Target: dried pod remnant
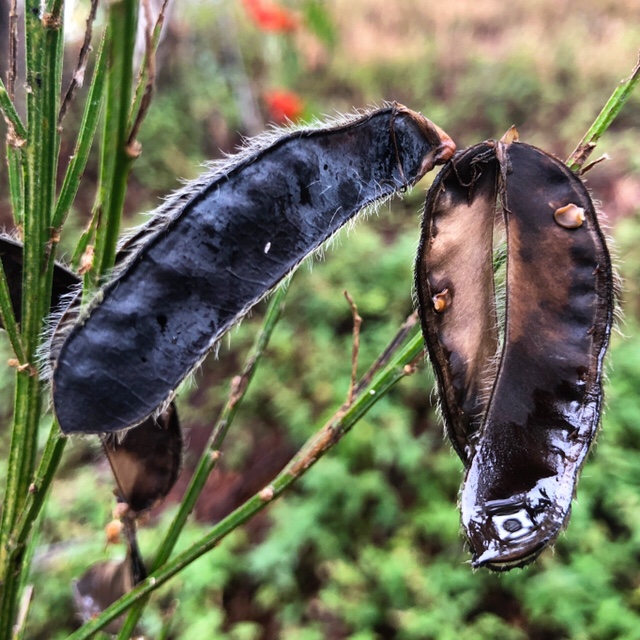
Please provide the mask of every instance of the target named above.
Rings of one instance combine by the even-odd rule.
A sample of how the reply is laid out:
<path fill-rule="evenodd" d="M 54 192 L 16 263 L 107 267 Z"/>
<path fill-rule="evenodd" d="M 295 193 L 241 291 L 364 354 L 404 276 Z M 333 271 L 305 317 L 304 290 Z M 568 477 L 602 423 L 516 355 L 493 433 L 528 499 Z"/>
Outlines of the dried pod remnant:
<path fill-rule="evenodd" d="M 61 428 L 66 432 L 111 432 L 140 424 L 171 396 L 179 384 L 230 327 L 302 261 L 366 206 L 413 184 L 437 164 L 450 159 L 455 148 L 449 137 L 418 113 L 396 104 L 323 128 L 292 131 L 254 147 L 178 192 L 161 208 L 159 215 L 126 246 L 131 256 L 69 332 L 53 364 L 53 403 Z"/>
<path fill-rule="evenodd" d="M 610 258 L 593 205 L 584 184 L 564 164 L 537 148 L 518 142 L 486 143 L 459 154 L 442 171 L 450 179 L 453 202 L 477 202 L 482 179 L 469 174 L 469 168 L 482 166 L 499 180 L 487 181 L 486 200 L 503 206 L 507 238 L 506 311 L 503 337 L 493 353 L 478 350 L 480 360 L 466 360 L 466 369 L 485 370 L 489 383 L 475 417 L 466 412 L 460 398 L 467 397 L 473 378 L 460 379 L 454 375 L 459 365 L 458 342 L 451 342 L 461 327 L 429 326 L 429 307 L 421 307 L 426 340 L 440 386 L 445 420 L 462 416 L 461 422 L 446 425 L 467 468 L 461 495 L 462 520 L 473 554 L 473 564 L 501 571 L 530 562 L 555 539 L 567 521 L 580 470 L 598 426 L 602 404 L 603 361 L 613 321 L 614 289 Z M 434 240 L 423 242 L 417 264 L 418 288 L 437 284 L 455 264 L 446 261 L 446 253 L 430 254 L 439 236 L 428 231 L 433 223 L 428 219 L 450 214 L 442 191 L 428 194 L 423 233 Z M 469 431 L 466 442 L 459 428 L 465 422 L 478 425 L 477 432 Z M 485 251 L 485 265 L 475 264 L 482 273 L 492 261 Z M 486 287 L 472 295 L 486 303 Z M 487 241 L 480 238 L 474 244 L 484 246 Z M 444 202 L 445 214 L 438 212 Z M 456 294 L 456 306 L 462 302 Z"/>
<path fill-rule="evenodd" d="M 74 604 L 78 615 L 83 622 L 89 622 L 117 600 L 130 591 L 140 582 L 146 578 L 146 569 L 139 550 L 135 533 L 135 522 L 126 516 L 123 520 L 123 531 L 127 548 L 126 555 L 122 562 L 112 561 L 99 562 L 91 566 L 80 579 L 72 583 Z M 122 615 L 104 628 L 106 632 L 112 634 L 118 633 L 126 616 Z"/>
<path fill-rule="evenodd" d="M 164 499 L 176 482 L 181 468 L 183 443 L 182 436 L 175 404 L 171 403 L 167 409 L 156 418 L 150 417 L 135 429 L 128 431 L 121 436 L 106 436 L 102 438 L 104 448 L 118 486 L 118 499 L 126 504 L 137 514 L 150 508 L 158 501 Z"/>

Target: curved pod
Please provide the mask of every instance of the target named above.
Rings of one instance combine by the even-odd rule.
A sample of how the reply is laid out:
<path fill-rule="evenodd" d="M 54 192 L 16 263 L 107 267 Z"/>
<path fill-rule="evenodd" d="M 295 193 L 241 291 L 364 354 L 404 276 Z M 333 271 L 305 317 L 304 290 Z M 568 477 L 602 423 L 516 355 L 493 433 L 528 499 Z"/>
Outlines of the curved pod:
<path fill-rule="evenodd" d="M 137 237 L 138 249 L 70 331 L 53 365 L 53 403 L 61 428 L 66 432 L 110 432 L 137 425 L 171 397 L 179 384 L 227 330 L 308 255 L 366 206 L 414 183 L 436 164 L 448 160 L 455 148 L 448 136 L 419 114 L 395 104 L 329 128 L 294 131 L 255 151 L 243 154 L 238 162 L 202 178 L 175 195 L 164 209 L 166 216 L 155 221 Z"/>

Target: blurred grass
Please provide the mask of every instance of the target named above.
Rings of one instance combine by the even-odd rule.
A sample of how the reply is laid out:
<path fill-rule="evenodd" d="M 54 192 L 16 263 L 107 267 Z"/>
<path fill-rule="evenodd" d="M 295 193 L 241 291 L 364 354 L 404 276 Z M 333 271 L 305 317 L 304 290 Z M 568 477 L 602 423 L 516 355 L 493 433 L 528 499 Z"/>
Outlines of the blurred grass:
<path fill-rule="evenodd" d="M 639 167 L 640 95 L 634 96 L 600 146 L 614 158 L 587 176 L 616 225 L 622 271 L 626 278 L 624 338 L 614 339 L 603 431 L 585 468 L 568 531 L 534 566 L 502 576 L 471 571 L 461 537 L 456 502 L 462 467 L 444 439 L 433 407 L 432 378 L 426 366 L 393 391 L 289 494 L 158 593 L 144 621 L 147 637 L 158 638 L 167 616 L 173 638 L 217 637 L 224 640 L 327 639 L 626 638 L 640 638 L 640 332 L 640 252 Z M 365 0 L 290 3 L 303 22 L 293 35 L 264 34 L 248 21 L 239 2 L 176 4 L 160 63 L 157 95 L 141 134 L 143 148 L 126 202 L 131 213 L 155 206 L 158 195 L 176 186 L 176 178 L 196 176 L 199 162 L 231 150 L 252 127 L 238 95 L 248 88 L 265 123 L 269 116 L 261 97 L 266 89 L 282 85 L 304 98 L 307 117 L 394 99 L 421 110 L 464 146 L 499 135 L 515 123 L 524 139 L 566 158 L 617 83 L 634 65 L 640 40 L 637 2 L 543 0 L 434 2 Z M 350 378 L 351 314 L 341 292 L 348 289 L 364 318 L 360 371 L 375 357 L 412 308 L 412 269 L 419 228 L 419 211 L 427 182 L 338 237 L 323 259 L 302 267 L 294 279 L 285 314 L 227 443 L 222 464 L 181 544 L 182 549 L 256 483 L 268 483 L 268 476 L 344 399 Z M 36 587 L 29 638 L 63 638 L 75 626 L 69 583 L 94 561 L 124 552 L 105 548 L 102 531 L 113 505 L 110 474 L 92 439 L 77 439 L 69 446 L 43 522 L 32 578 Z M 208 358 L 195 380 L 180 393 L 181 415 L 191 449 L 185 460 L 185 474 L 193 467 L 195 454 L 223 401 L 228 377 L 236 372 L 262 314 L 262 305 L 223 341 L 219 359 Z M 149 557 L 169 519 L 159 512 L 140 533 L 143 554 Z M 0 397 L 10 406 L 6 370 L 0 370 Z M 326 22 L 322 28 L 308 22 L 314 11 Z M 0 433 L 6 451 L 7 433 Z"/>

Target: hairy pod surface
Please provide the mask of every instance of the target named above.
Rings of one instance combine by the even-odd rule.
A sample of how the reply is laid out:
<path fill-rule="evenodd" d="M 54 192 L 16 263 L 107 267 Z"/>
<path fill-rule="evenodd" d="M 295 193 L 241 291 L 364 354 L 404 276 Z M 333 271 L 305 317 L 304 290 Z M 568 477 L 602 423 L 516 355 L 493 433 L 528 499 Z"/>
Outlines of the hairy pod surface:
<path fill-rule="evenodd" d="M 172 401 L 166 410 L 155 417 L 149 417 L 136 430 L 123 435 L 121 439 L 103 438 L 102 444 L 111 466 L 118 486 L 120 500 L 127 503 L 132 511 L 138 513 L 146 510 L 159 500 L 164 499 L 175 483 L 181 468 L 183 443 L 176 405 Z M 22 293 L 23 244 L 6 237 L 0 237 L 0 256 L 10 294 L 12 305 L 17 322 L 21 322 Z M 53 273 L 51 310 L 59 309 L 72 301 L 74 292 L 82 285 L 79 276 L 61 264 L 56 262 Z"/>
<path fill-rule="evenodd" d="M 172 396 L 180 382 L 205 357 L 221 335 L 312 252 L 366 206 L 414 183 L 437 164 L 450 158 L 455 148 L 449 137 L 419 114 L 395 104 L 328 128 L 293 131 L 246 155 L 225 171 L 220 171 L 175 195 L 166 217 L 143 231 L 129 260 L 69 332 L 53 365 L 53 403 L 61 428 L 66 432 L 112 432 L 139 424 Z"/>
<path fill-rule="evenodd" d="M 441 389 L 444 418 L 467 468 L 461 494 L 461 519 L 472 550 L 474 565 L 503 571 L 530 562 L 555 539 L 568 519 L 579 472 L 597 429 L 602 405 L 603 362 L 613 321 L 614 285 L 610 259 L 591 199 L 582 182 L 564 164 L 537 148 L 518 142 L 508 144 L 488 142 L 456 156 L 445 169 L 448 176 L 460 175 L 462 180 L 452 179 L 453 202 L 464 201 L 464 188 L 471 207 L 478 198 L 478 182 L 465 179 L 465 167 L 490 159 L 499 178 L 492 196 L 487 185 L 486 201 L 497 200 L 503 206 L 507 237 L 506 311 L 501 345 L 493 356 L 481 348 L 471 353 L 462 371 L 489 371 L 489 391 L 475 407 L 482 413 L 469 413 L 464 402 L 475 394 L 475 377 L 456 377 L 462 338 L 454 339 L 464 332 L 453 313 L 457 305 L 476 308 L 454 292 L 449 310 L 451 328 L 443 320 L 432 329 L 427 318 L 424 334 Z M 427 295 L 420 293 L 420 285 L 440 287 L 438 268 L 456 266 L 431 255 L 428 242 L 422 243 L 417 276 L 423 321 L 429 310 Z M 437 204 L 425 210 L 425 217 L 439 216 L 437 203 L 445 202 L 442 196 L 431 193 L 426 202 Z M 477 305 L 488 304 L 490 316 L 495 315 L 487 299 L 487 286 L 472 292 Z M 470 429 L 465 442 L 465 424 L 480 424 L 478 431 Z M 476 265 L 483 273 L 481 283 L 485 282 L 486 265 Z M 470 316 L 472 336 L 477 318 Z M 482 236 L 478 244 L 485 248 L 486 240 Z M 477 242 L 469 232 L 467 242 Z M 444 214 L 455 214 L 453 206 Z"/>

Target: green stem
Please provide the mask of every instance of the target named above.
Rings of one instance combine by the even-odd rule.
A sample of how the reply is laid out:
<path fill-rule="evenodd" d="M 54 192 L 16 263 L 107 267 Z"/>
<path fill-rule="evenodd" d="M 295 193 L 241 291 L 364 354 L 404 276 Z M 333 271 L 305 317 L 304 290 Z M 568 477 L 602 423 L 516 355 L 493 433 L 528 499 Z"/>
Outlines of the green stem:
<path fill-rule="evenodd" d="M 397 382 L 414 371 L 413 362 L 423 351 L 422 336 L 417 332 L 381 372 L 375 376 L 371 384 L 356 398 L 351 406 L 342 409 L 304 445 L 283 471 L 278 475 L 270 485 L 258 493 L 211 529 L 209 533 L 165 565 L 151 573 L 149 577 L 68 638 L 68 640 L 84 640 L 148 595 L 201 556 L 212 549 L 227 535 L 255 515 L 305 473 L 357 423 L 375 403 L 379 401 Z"/>
<path fill-rule="evenodd" d="M 167 562 L 190 515 L 219 457 L 219 451 L 238 410 L 282 312 L 288 286 L 280 286 L 272 296 L 263 323 L 241 372 L 232 382 L 228 399 L 213 429 L 182 500 L 179 509 L 170 526 L 168 531 L 155 556 L 151 571 L 155 571 Z M 131 610 L 118 636 L 118 640 L 127 640 L 132 633 L 146 605 L 148 598 L 142 598 Z"/>
<path fill-rule="evenodd" d="M 9 287 L 7 282 L 3 264 L 0 259 L 0 316 L 2 320 L 3 327 L 5 328 L 15 355 L 19 364 L 24 364 L 27 362 L 19 331 L 19 328 L 15 318 Z"/>
<path fill-rule="evenodd" d="M 60 14 L 50 14 L 40 17 L 41 7 L 38 0 L 26 0 L 25 7 L 26 73 L 27 93 L 27 135 L 23 153 L 24 195 L 24 254 L 21 341 L 25 367 L 17 372 L 14 416 L 0 535 L 0 563 L 2 591 L 0 602 L 0 640 L 9 640 L 16 615 L 21 577 L 28 568 L 22 553 L 9 553 L 9 542 L 18 515 L 27 496 L 35 463 L 38 427 L 41 410 L 41 384 L 33 366 L 45 315 L 49 308 L 51 274 L 46 272 L 47 255 L 53 249 L 50 243 L 50 223 L 54 204 L 59 137 L 56 124 L 56 115 L 59 103 L 63 36 Z"/>
<path fill-rule="evenodd" d="M 16 523 L 15 532 L 9 543 L 9 547 L 12 553 L 20 552 L 26 543 L 34 523 L 38 516 L 47 497 L 55 473 L 63 454 L 67 439 L 61 432 L 58 424 L 55 419 L 51 424 L 50 432 L 39 466 L 36 472 L 20 516 Z"/>
<path fill-rule="evenodd" d="M 592 152 L 600 138 L 613 122 L 621 110 L 640 80 L 640 57 L 638 62 L 627 79 L 620 82 L 587 132 L 566 162 L 570 169 L 575 172 L 580 172 L 589 156 Z"/>
<path fill-rule="evenodd" d="M 20 142 L 27 139 L 27 131 L 18 114 L 6 88 L 1 78 L 0 81 L 0 109 L 8 123 L 13 128 L 13 132 Z"/>
<path fill-rule="evenodd" d="M 98 201 L 95 208 L 102 212 L 98 226 L 94 258 L 94 269 L 91 273 L 91 282 L 98 285 L 100 277 L 111 269 L 115 261 L 116 248 L 129 173 L 134 159 L 127 148 L 128 130 L 127 124 L 131 101 L 133 72 L 132 64 L 136 33 L 138 1 L 134 0 L 124 0 L 109 4 L 109 17 L 107 30 L 108 68 L 106 86 L 106 107 L 102 146 Z"/>
<path fill-rule="evenodd" d="M 75 198 L 89 155 L 94 138 L 101 110 L 106 77 L 107 57 L 105 50 L 105 43 L 103 37 L 97 57 L 91 85 L 85 105 L 80 129 L 73 156 L 67 170 L 60 192 L 53 217 L 52 226 L 55 230 L 59 231 Z"/>
<path fill-rule="evenodd" d="M 6 152 L 7 156 L 8 178 L 9 193 L 13 217 L 16 227 L 22 228 L 24 221 L 24 185 L 22 167 L 23 159 L 21 149 L 13 144 L 8 135 L 7 137 Z"/>

